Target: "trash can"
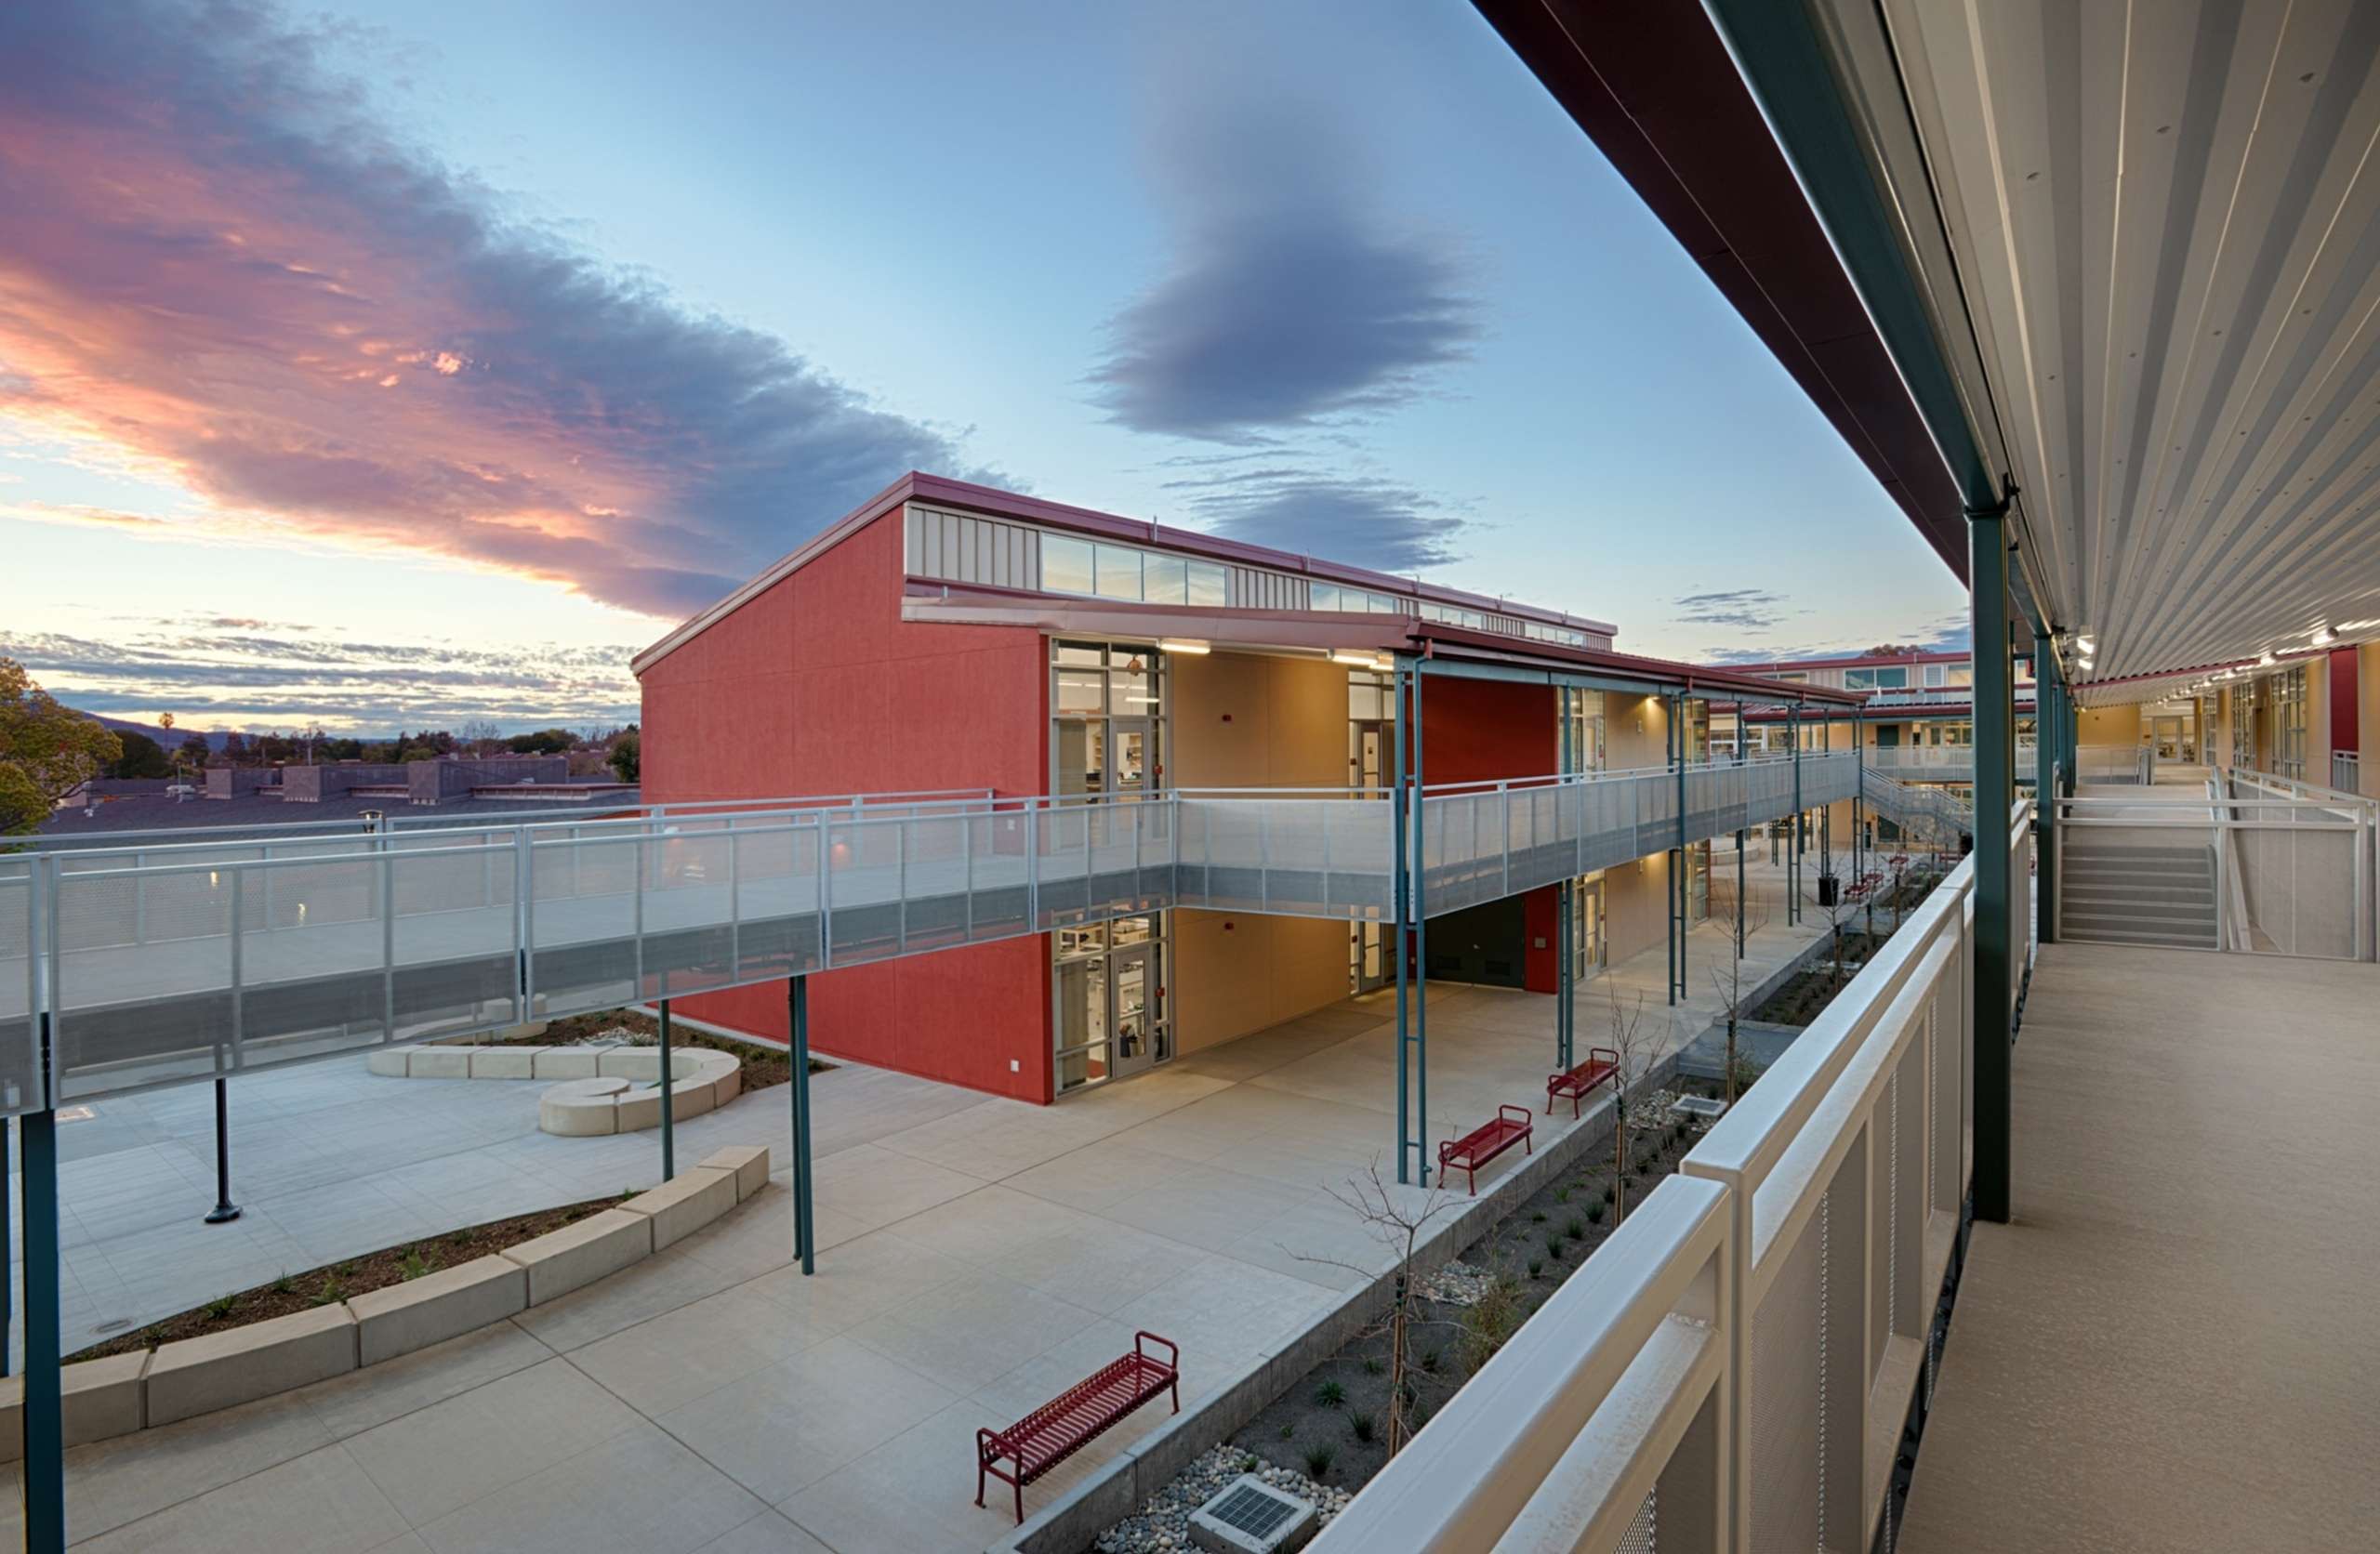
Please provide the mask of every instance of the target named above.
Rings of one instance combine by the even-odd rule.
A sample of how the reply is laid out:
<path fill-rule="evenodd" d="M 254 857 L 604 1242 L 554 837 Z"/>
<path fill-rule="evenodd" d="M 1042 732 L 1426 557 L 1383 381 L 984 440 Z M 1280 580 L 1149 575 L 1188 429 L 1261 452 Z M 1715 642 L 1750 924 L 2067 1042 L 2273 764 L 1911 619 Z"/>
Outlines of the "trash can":
<path fill-rule="evenodd" d="M 1839 880 L 1835 875 L 1827 874 L 1818 876 L 1818 903 L 1822 907 L 1831 907 L 1836 904 L 1838 897 Z"/>

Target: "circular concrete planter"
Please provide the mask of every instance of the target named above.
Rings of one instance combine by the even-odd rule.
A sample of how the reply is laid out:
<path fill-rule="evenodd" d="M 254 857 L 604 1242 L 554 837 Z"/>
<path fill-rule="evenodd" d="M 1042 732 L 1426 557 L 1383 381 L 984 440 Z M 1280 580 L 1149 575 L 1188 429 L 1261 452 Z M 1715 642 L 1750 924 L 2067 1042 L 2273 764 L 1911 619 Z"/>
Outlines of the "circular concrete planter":
<path fill-rule="evenodd" d="M 658 1047 L 575 1047 L 439 1046 L 377 1050 L 367 1059 L 370 1073 L 390 1077 L 545 1079 L 559 1080 L 539 1098 L 540 1130 L 561 1137 L 597 1137 L 642 1130 L 659 1126 L 662 1080 Z M 734 1055 L 706 1047 L 677 1048 L 670 1053 L 670 1095 L 673 1119 L 684 1120 L 723 1106 L 741 1093 L 741 1062 Z"/>

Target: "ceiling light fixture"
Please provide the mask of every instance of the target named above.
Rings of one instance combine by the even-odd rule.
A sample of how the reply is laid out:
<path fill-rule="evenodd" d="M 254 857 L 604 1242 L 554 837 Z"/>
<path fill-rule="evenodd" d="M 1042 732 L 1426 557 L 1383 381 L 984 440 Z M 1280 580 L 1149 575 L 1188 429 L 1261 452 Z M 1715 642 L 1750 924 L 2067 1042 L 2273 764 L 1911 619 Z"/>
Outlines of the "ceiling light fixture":
<path fill-rule="evenodd" d="M 1208 641 L 1197 639 L 1163 639 L 1158 641 L 1159 651 L 1169 653 L 1197 656 L 1210 654 L 1212 646 Z"/>
<path fill-rule="evenodd" d="M 1331 662 L 1350 666 L 1370 668 L 1378 665 L 1378 655 L 1371 651 L 1360 650 L 1334 649 L 1328 653 Z"/>
<path fill-rule="evenodd" d="M 2278 663 L 2275 654 L 2269 650 L 2260 654 L 2256 662 L 2259 666 L 2266 667 L 2273 666 Z"/>
<path fill-rule="evenodd" d="M 2336 631 L 2330 626 L 2326 624 L 2316 628 L 2311 637 L 2312 645 L 2319 647 L 2328 647 L 2336 641 Z"/>

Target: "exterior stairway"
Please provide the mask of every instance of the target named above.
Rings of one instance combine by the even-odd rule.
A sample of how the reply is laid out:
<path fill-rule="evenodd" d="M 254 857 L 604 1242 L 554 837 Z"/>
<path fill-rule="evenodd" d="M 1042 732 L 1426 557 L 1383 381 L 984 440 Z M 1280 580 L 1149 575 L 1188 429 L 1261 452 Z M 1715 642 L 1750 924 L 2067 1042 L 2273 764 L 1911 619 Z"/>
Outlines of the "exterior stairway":
<path fill-rule="evenodd" d="M 2060 848 L 2060 936 L 2065 939 L 2212 950 L 2219 948 L 2215 865 L 2211 849 L 2205 846 L 2149 848 L 2096 844 L 2082 840 L 2071 831 Z"/>

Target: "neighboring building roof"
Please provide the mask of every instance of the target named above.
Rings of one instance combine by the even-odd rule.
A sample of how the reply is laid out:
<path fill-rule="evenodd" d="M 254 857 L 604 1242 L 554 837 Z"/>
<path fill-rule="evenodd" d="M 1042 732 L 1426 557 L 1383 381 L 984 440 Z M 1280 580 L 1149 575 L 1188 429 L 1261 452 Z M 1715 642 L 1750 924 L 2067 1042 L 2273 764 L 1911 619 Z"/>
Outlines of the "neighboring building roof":
<path fill-rule="evenodd" d="M 520 798 L 456 798 L 432 806 L 413 806 L 398 800 L 341 795 L 316 802 L 293 802 L 251 792 L 226 800 L 193 797 L 184 801 L 161 795 L 118 797 L 101 803 L 89 814 L 82 806 L 56 810 L 37 829 L 41 836 L 95 836 L 148 830 L 259 829 L 319 822 L 353 821 L 360 826 L 365 810 L 376 810 L 414 823 L 437 823 L 455 818 L 521 817 L 544 807 Z M 558 808 L 565 805 L 595 810 L 635 808 L 640 802 L 639 789 L 601 784 L 539 784 L 534 791 Z M 572 796 L 561 790 L 575 786 L 608 786 L 600 797 Z"/>
<path fill-rule="evenodd" d="M 640 675 L 652 665 L 851 534 L 912 499 L 1043 526 L 1301 574 L 1318 580 L 1409 593 L 1426 601 L 1504 613 L 1609 637 L 1617 630 L 1610 624 L 1566 612 L 1429 584 L 1404 576 L 1225 539 L 1202 533 L 1047 501 L 912 470 L 770 567 L 725 599 L 692 617 L 633 658 L 630 667 Z"/>
<path fill-rule="evenodd" d="M 1882 655 L 1872 654 L 1732 663 L 1727 666 L 1743 672 L 1767 675 L 1781 671 L 1961 663 L 1970 662 L 1973 655 L 1967 649 L 1943 652 L 1920 652 Z"/>

